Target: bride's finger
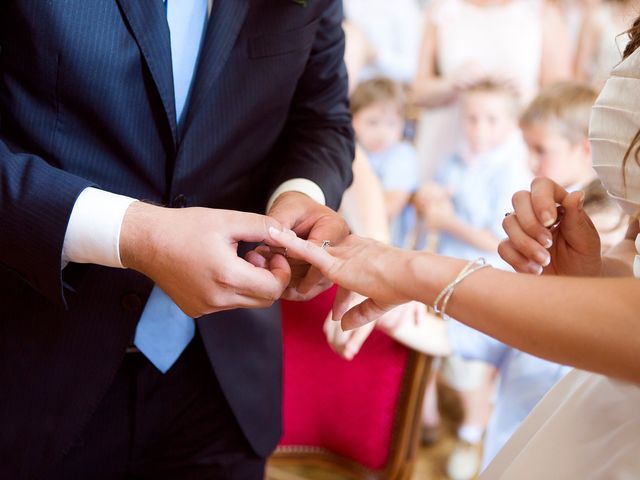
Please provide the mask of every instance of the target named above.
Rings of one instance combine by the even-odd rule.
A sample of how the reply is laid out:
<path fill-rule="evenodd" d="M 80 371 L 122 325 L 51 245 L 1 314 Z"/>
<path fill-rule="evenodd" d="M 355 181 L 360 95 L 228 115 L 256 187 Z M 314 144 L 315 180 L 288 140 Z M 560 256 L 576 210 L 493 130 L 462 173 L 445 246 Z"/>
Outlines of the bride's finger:
<path fill-rule="evenodd" d="M 368 299 L 352 308 L 342 317 L 341 325 L 343 330 L 346 331 L 352 330 L 360 327 L 372 321 L 376 320 L 395 307 L 397 305 L 383 304 L 379 304 L 369 297 Z"/>
<path fill-rule="evenodd" d="M 297 237 L 293 232 L 286 232 L 270 227 L 269 233 L 273 241 L 282 247 L 287 249 L 288 255 L 304 260 L 315 266 L 324 273 L 329 270 L 335 259 L 327 251 L 327 249 Z"/>
<path fill-rule="evenodd" d="M 354 297 L 351 291 L 345 289 L 340 286 L 337 291 L 333 306 L 332 313 L 332 317 L 334 321 L 341 321 L 344 315 L 349 309 L 354 302 L 353 301 Z"/>

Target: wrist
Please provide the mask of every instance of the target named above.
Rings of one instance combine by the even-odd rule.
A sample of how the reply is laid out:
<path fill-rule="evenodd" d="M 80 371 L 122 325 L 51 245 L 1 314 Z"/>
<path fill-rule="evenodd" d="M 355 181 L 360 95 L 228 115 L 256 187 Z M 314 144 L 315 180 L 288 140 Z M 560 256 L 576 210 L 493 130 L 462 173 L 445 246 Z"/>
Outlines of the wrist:
<path fill-rule="evenodd" d="M 464 266 L 466 262 L 459 260 L 423 252 L 417 252 L 410 259 L 406 268 L 410 276 L 410 282 L 407 282 L 411 298 L 431 306 L 438 295 L 447 284 L 452 281 Z"/>
<path fill-rule="evenodd" d="M 156 228 L 157 223 L 156 219 L 161 212 L 162 208 L 138 201 L 130 205 L 125 214 L 120 232 L 119 245 L 121 262 L 125 268 L 130 268 L 143 273 L 147 270 L 147 266 L 153 263 L 157 251 L 156 242 Z"/>

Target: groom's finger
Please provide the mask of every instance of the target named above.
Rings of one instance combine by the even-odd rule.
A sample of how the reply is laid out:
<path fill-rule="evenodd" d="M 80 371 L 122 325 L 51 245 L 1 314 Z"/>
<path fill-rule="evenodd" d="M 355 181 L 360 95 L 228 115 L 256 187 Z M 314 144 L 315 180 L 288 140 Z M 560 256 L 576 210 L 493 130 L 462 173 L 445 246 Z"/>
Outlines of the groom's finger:
<path fill-rule="evenodd" d="M 274 255 L 268 262 L 265 268 L 258 267 L 251 263 L 238 257 L 229 267 L 222 277 L 216 280 L 221 283 L 232 289 L 238 294 L 273 301 L 279 299 L 290 282 L 291 275 L 291 271 L 286 259 L 280 255 Z"/>
<path fill-rule="evenodd" d="M 325 277 L 322 277 L 322 280 L 312 288 L 309 292 L 305 294 L 301 294 L 296 287 L 290 287 L 286 289 L 281 299 L 287 300 L 294 301 L 307 301 L 312 299 L 332 287 L 333 283 Z"/>
<path fill-rule="evenodd" d="M 302 279 L 300 283 L 297 288 L 298 292 L 304 295 L 308 295 L 314 288 L 317 285 L 323 280 L 324 276 L 322 272 L 316 267 L 311 267 L 307 273 Z"/>

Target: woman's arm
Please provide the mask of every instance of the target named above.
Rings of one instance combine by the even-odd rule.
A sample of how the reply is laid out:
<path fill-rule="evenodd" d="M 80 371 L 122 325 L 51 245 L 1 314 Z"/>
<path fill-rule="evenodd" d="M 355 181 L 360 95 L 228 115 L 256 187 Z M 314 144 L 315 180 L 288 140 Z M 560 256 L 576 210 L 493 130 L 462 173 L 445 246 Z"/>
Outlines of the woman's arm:
<path fill-rule="evenodd" d="M 640 281 L 632 278 L 616 279 L 553 277 L 517 274 L 491 269 L 483 269 L 464 280 L 456 289 L 446 313 L 464 323 L 516 348 L 552 361 L 640 383 Z M 399 277 L 407 279 L 402 284 L 406 296 L 431 304 L 448 282 L 454 278 L 467 262 L 420 253 L 408 262 L 410 274 L 404 273 Z"/>
<path fill-rule="evenodd" d="M 390 190 L 384 192 L 384 196 L 389 220 L 392 220 L 396 218 L 410 202 L 411 197 L 411 193 L 407 191 L 399 190 Z"/>
<path fill-rule="evenodd" d="M 390 236 L 387 210 L 384 193 L 381 184 L 372 169 L 364 152 L 357 146 L 353 167 L 353 182 L 349 189 L 345 192 L 341 206 L 340 212 L 345 218 L 350 227 L 352 232 L 386 243 L 390 243 Z"/>
<path fill-rule="evenodd" d="M 375 51 L 370 43 L 360 29 L 355 25 L 348 21 L 343 21 L 343 29 L 345 33 L 345 52 L 344 57 L 345 63 L 349 77 L 349 93 L 351 94 L 358 82 L 358 79 L 363 68 L 372 62 L 375 57 Z"/>
<path fill-rule="evenodd" d="M 586 15 L 583 21 L 580 32 L 578 45 L 575 58 L 574 77 L 581 81 L 590 81 L 588 69 L 593 61 L 597 40 L 600 34 L 600 30 L 593 10 L 590 10 Z"/>
<path fill-rule="evenodd" d="M 447 310 L 448 314 L 460 321 L 516 348 L 552 361 L 640 383 L 640 281 L 632 278 L 615 279 L 525 275 L 484 268 L 470 276 L 457 287 Z M 320 268 L 326 276 L 346 289 L 355 291 L 370 298 L 344 315 L 348 306 L 336 304 L 334 318 L 342 318 L 344 328 L 354 328 L 379 317 L 395 305 L 415 300 L 431 305 L 437 296 L 458 274 L 467 265 L 465 261 L 423 253 L 391 248 L 370 240 L 352 236 L 340 246 L 323 249 L 286 233 L 271 231 L 273 240 L 289 249 L 290 254 L 297 255 Z"/>
<path fill-rule="evenodd" d="M 569 79 L 571 77 L 573 64 L 571 57 L 571 52 L 570 47 L 571 43 L 568 32 L 558 7 L 546 0 L 542 7 L 542 42 L 541 69 L 540 82 L 541 86 L 548 85 L 557 81 Z"/>
<path fill-rule="evenodd" d="M 447 77 L 443 77 L 437 70 L 437 28 L 432 19 L 431 11 L 426 16 L 423 36 L 417 73 L 412 86 L 412 99 L 417 105 L 428 108 L 444 106 L 456 100 L 458 93 L 467 86 L 476 82 L 486 74 L 479 65 L 473 62 L 464 65 Z"/>

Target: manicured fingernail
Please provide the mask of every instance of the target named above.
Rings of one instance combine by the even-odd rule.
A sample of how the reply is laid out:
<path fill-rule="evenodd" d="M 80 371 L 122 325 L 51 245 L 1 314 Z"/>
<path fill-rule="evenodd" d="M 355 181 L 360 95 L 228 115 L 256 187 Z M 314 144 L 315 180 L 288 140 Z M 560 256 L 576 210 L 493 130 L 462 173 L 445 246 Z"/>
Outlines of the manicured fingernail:
<path fill-rule="evenodd" d="M 538 275 L 542 274 L 543 270 L 542 266 L 534 262 L 530 262 L 528 265 L 528 270 L 532 273 Z"/>
<path fill-rule="evenodd" d="M 550 227 L 555 222 L 555 218 L 553 214 L 549 212 L 545 211 L 541 215 L 543 223 L 545 227 Z"/>
<path fill-rule="evenodd" d="M 284 233 L 272 226 L 271 225 L 268 229 L 269 233 L 272 237 L 276 237 L 281 234 Z"/>
<path fill-rule="evenodd" d="M 551 260 L 550 255 L 546 252 L 537 252 L 534 256 L 535 260 L 542 266 L 544 267 L 548 266 Z"/>
<path fill-rule="evenodd" d="M 553 244 L 553 240 L 551 235 L 549 234 L 541 234 L 538 238 L 539 243 L 546 249 L 549 249 Z"/>
<path fill-rule="evenodd" d="M 581 210 L 582 210 L 584 206 L 585 196 L 585 192 L 581 191 L 580 193 L 580 197 L 578 205 L 578 209 Z"/>

